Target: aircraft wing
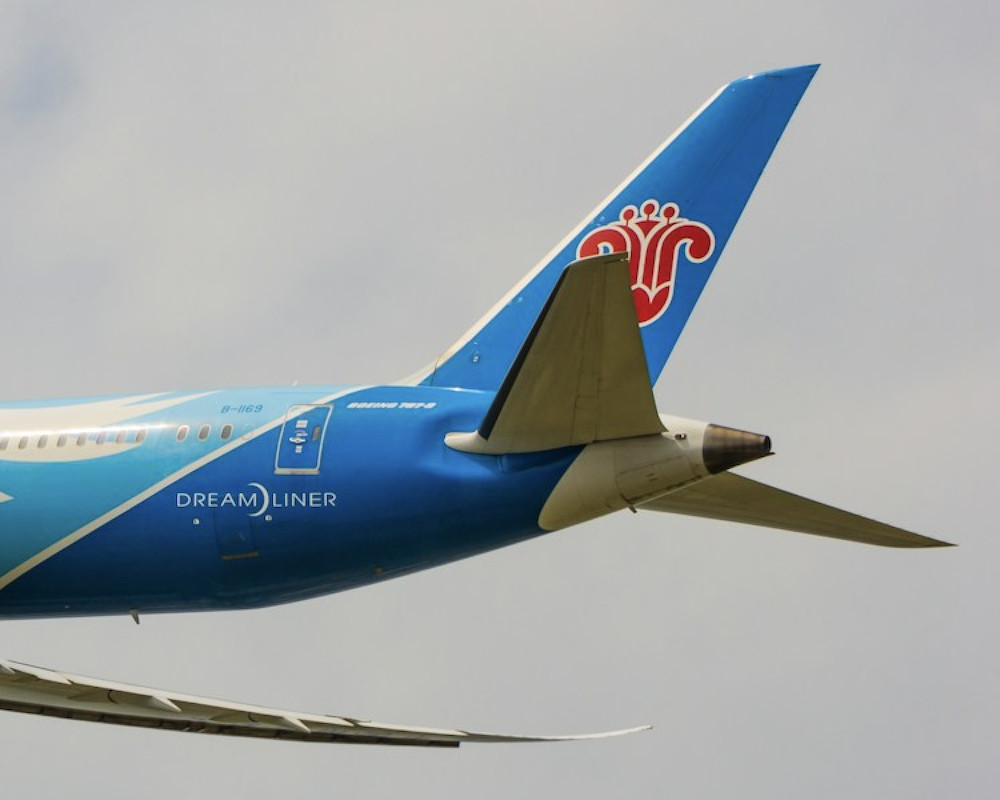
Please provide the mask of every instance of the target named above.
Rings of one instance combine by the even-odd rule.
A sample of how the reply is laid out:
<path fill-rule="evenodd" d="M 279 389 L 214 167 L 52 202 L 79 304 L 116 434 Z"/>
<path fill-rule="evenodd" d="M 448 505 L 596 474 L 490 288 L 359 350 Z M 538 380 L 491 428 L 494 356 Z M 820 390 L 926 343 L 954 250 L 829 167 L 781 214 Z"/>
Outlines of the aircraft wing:
<path fill-rule="evenodd" d="M 640 509 L 660 511 L 732 521 L 877 545 L 906 548 L 952 546 L 948 543 L 901 529 L 820 503 L 728 472 L 724 472 L 641 505 Z"/>
<path fill-rule="evenodd" d="M 155 729 L 285 740 L 366 744 L 456 747 L 465 742 L 523 742 L 562 741 L 604 738 L 645 730 L 646 726 L 604 733 L 562 736 L 522 736 L 392 725 L 344 717 L 310 714 L 211 699 L 83 677 L 11 661 L 0 660 L 0 709 L 47 716 Z"/>

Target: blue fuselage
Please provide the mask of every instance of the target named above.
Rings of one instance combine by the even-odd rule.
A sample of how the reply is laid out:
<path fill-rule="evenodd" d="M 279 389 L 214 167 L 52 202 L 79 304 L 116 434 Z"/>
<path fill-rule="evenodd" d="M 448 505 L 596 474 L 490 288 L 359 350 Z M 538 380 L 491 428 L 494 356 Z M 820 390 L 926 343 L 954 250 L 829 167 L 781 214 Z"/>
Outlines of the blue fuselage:
<path fill-rule="evenodd" d="M 338 591 L 452 561 L 540 534 L 538 513 L 579 448 L 522 456 L 494 456 L 457 452 L 443 443 L 447 432 L 474 430 L 491 402 L 492 393 L 425 387 L 392 386 L 367 388 L 265 389 L 0 406 L 0 617 L 203 610 L 262 606 Z"/>

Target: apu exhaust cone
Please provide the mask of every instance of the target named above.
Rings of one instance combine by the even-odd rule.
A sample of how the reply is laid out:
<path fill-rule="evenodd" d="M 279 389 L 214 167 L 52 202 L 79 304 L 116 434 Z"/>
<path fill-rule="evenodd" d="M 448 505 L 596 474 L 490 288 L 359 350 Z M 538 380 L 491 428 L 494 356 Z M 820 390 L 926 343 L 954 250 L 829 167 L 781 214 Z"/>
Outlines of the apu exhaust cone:
<path fill-rule="evenodd" d="M 706 468 L 712 475 L 771 454 L 771 440 L 769 436 L 739 430 L 713 424 L 709 424 L 704 434 L 702 456 Z"/>

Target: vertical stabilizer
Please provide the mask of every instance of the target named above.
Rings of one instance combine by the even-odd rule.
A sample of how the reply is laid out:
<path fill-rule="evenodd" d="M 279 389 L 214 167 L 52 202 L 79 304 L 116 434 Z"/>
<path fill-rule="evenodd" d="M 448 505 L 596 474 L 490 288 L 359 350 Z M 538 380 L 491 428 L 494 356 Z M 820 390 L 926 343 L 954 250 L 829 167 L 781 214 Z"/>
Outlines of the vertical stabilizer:
<path fill-rule="evenodd" d="M 628 252 L 634 298 L 651 381 L 656 381 L 718 259 L 768 159 L 818 66 L 812 65 L 761 73 L 738 80 L 723 87 L 685 124 L 584 220 L 475 326 L 441 356 L 422 383 L 494 391 L 499 388 L 564 269 L 576 259 L 617 252 Z"/>

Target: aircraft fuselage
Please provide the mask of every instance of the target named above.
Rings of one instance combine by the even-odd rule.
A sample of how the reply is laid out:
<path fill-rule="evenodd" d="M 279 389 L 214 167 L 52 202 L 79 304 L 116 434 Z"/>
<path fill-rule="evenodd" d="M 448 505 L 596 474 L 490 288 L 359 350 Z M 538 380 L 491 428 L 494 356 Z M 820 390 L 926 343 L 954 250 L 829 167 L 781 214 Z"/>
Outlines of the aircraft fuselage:
<path fill-rule="evenodd" d="M 537 516 L 551 490 L 581 448 L 499 457 L 459 452 L 444 444 L 447 432 L 475 428 L 493 397 L 492 393 L 427 387 L 391 386 L 362 388 L 265 389 L 68 401 L 53 405 L 0 404 L 0 500 L 0 545 L 0 617 L 223 609 L 267 605 L 347 589 L 468 556 L 540 534 Z"/>

